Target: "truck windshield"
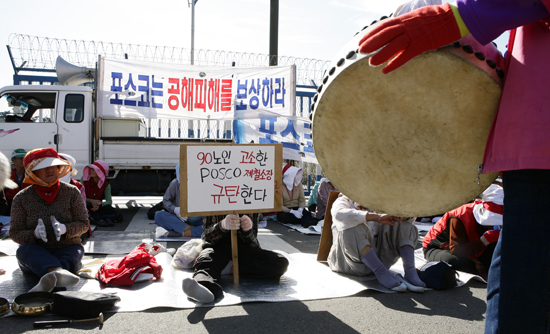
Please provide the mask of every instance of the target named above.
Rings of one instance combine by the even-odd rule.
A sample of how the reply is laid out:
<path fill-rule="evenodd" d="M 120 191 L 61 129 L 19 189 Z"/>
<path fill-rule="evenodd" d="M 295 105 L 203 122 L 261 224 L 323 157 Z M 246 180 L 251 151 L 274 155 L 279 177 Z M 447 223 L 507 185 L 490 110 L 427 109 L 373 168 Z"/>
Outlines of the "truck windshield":
<path fill-rule="evenodd" d="M 43 103 L 43 100 L 37 97 L 34 97 L 24 93 L 19 94 L 6 94 L 0 97 L 0 122 L 24 122 L 47 123 L 53 122 L 54 116 L 55 99 L 56 95 L 55 93 L 41 93 L 39 97 L 46 98 L 45 101 L 51 101 L 54 103 Z"/>

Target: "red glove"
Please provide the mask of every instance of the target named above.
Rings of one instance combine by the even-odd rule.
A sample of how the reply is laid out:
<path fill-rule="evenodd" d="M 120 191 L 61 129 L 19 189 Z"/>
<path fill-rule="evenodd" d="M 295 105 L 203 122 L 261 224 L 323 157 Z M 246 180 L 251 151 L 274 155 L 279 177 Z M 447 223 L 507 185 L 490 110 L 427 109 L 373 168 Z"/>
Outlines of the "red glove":
<path fill-rule="evenodd" d="M 383 49 L 369 59 L 369 63 L 374 66 L 381 65 L 395 55 L 397 55 L 383 70 L 384 75 L 391 72 L 423 52 L 436 49 L 459 40 L 461 36 L 457 22 L 449 3 L 423 7 L 398 17 L 384 20 L 378 23 L 361 38 L 359 51 L 365 53 L 372 53 L 386 45 Z"/>
<path fill-rule="evenodd" d="M 489 230 L 491 231 L 486 231 L 483 235 L 483 236 L 487 241 L 490 244 L 498 241 L 498 240 L 500 233 L 501 230 Z"/>

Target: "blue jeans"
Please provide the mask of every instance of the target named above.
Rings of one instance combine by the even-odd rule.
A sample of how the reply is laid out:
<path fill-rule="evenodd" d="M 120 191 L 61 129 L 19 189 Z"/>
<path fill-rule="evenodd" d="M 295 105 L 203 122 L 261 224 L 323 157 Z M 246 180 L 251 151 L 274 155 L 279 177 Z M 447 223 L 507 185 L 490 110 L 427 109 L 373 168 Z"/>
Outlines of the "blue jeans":
<path fill-rule="evenodd" d="M 193 237 L 201 237 L 203 232 L 202 223 L 202 217 L 188 217 L 187 223 L 185 223 L 179 219 L 177 216 L 166 211 L 159 211 L 155 213 L 154 221 L 157 225 L 169 231 L 174 231 L 180 234 L 182 234 L 187 226 L 188 225 L 194 226 L 191 229 L 191 233 Z"/>
<path fill-rule="evenodd" d="M 60 267 L 69 271 L 75 274 L 82 266 L 81 261 L 84 254 L 84 247 L 80 244 L 70 245 L 56 249 L 48 249 L 33 243 L 26 243 L 19 246 L 16 252 L 16 256 L 20 269 L 26 273 L 33 273 L 38 276 L 41 277 L 47 273 L 49 267 Z"/>
<path fill-rule="evenodd" d="M 503 228 L 493 256 L 488 278 L 486 323 L 485 324 L 485 333 L 550 333 L 550 224 L 547 213 L 550 202 L 550 170 L 518 170 L 503 172 L 504 203 Z"/>

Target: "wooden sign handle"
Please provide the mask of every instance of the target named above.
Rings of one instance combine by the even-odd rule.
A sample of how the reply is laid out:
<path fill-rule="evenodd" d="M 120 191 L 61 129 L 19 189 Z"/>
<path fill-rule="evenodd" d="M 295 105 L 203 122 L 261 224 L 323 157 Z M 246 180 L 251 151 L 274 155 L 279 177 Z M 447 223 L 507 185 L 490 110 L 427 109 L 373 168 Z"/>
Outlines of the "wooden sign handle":
<path fill-rule="evenodd" d="M 231 230 L 231 240 L 232 252 L 233 272 L 234 284 L 239 284 L 239 276 L 238 255 L 238 247 L 237 230 Z"/>

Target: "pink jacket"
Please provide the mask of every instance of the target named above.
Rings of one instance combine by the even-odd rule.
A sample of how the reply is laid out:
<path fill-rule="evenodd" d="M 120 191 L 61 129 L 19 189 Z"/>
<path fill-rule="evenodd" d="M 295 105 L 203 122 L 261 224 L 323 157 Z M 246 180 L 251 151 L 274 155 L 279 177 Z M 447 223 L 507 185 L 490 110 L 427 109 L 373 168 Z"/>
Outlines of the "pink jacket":
<path fill-rule="evenodd" d="M 508 60 L 505 83 L 498 112 L 496 116 L 487 142 L 484 159 L 484 173 L 500 171 L 524 169 L 550 169 L 550 65 L 548 61 L 550 54 L 550 29 L 542 20 L 528 25 L 522 26 L 511 32 L 510 37 Z M 550 10 L 550 0 L 544 0 L 545 7 Z"/>

